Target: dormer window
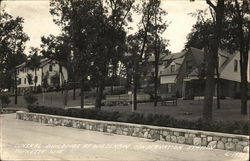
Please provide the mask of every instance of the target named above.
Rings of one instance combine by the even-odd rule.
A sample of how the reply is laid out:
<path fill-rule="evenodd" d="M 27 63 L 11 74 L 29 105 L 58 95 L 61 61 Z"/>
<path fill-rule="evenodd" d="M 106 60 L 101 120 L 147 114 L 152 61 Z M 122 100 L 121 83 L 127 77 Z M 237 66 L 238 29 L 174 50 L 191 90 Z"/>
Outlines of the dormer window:
<path fill-rule="evenodd" d="M 175 65 L 171 65 L 170 68 L 171 73 L 174 73 L 175 71 Z"/>
<path fill-rule="evenodd" d="M 236 60 L 234 60 L 234 72 L 237 72 L 238 70 L 238 61 Z"/>

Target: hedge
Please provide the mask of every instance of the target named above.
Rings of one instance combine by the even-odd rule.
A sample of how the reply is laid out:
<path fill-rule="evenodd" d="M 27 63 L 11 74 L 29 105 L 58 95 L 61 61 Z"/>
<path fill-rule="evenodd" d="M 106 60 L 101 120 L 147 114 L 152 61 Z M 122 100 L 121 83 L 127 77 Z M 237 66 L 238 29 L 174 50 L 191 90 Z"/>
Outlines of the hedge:
<path fill-rule="evenodd" d="M 30 112 L 54 115 L 65 116 L 80 118 L 100 120 L 107 121 L 113 121 L 131 123 L 150 125 L 160 126 L 167 127 L 180 128 L 198 130 L 217 132 L 248 135 L 248 123 L 240 121 L 229 122 L 221 121 L 214 121 L 208 122 L 201 118 L 193 121 L 185 120 L 181 120 L 175 119 L 167 115 L 152 114 L 132 113 L 127 113 L 111 112 L 93 109 L 65 109 L 56 107 L 52 107 L 36 105 L 29 105 L 28 108 Z"/>

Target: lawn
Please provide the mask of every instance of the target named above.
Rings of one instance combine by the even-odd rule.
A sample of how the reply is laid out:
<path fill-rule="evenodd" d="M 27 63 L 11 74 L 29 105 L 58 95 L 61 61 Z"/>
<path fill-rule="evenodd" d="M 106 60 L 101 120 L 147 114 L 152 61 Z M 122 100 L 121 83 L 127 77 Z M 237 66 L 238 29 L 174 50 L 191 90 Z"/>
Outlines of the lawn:
<path fill-rule="evenodd" d="M 169 115 L 177 119 L 194 120 L 202 117 L 203 100 L 178 100 L 178 106 L 172 106 L 171 105 L 165 106 L 161 106 L 160 104 L 156 107 L 154 107 L 152 102 L 144 103 L 139 103 L 138 106 L 137 112 L 144 113 L 152 113 L 156 114 Z M 240 100 L 226 99 L 221 101 L 221 109 L 216 109 L 216 100 L 214 100 L 214 104 L 213 115 L 214 120 L 235 121 L 248 121 L 249 116 L 242 116 L 240 113 Z M 72 91 L 68 91 L 68 103 L 65 107 L 64 103 L 64 99 L 65 95 L 60 92 L 54 92 L 46 93 L 43 101 L 43 94 L 35 94 L 38 99 L 38 103 L 42 105 L 65 108 L 66 107 L 73 107 L 80 106 L 80 98 L 78 90 L 76 96 L 77 96 L 76 100 L 72 100 Z M 126 106 L 103 106 L 101 110 L 110 111 L 116 111 L 130 113 L 131 111 L 131 105 Z M 18 96 L 18 103 L 16 106 L 14 103 L 14 97 L 11 97 L 11 102 L 8 107 L 9 108 L 21 109 L 26 108 L 26 104 L 22 96 Z M 84 100 L 85 104 L 94 104 L 95 98 L 89 98 Z M 248 105 L 249 107 L 249 100 Z"/>

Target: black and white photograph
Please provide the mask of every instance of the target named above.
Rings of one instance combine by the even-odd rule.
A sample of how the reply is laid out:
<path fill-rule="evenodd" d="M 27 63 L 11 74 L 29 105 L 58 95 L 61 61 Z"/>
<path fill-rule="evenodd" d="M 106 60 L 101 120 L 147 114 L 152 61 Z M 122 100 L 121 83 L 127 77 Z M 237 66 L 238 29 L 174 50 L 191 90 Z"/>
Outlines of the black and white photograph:
<path fill-rule="evenodd" d="M 0 161 L 245 161 L 249 161 L 250 97 L 250 0 L 245 0 L 0 0 Z"/>

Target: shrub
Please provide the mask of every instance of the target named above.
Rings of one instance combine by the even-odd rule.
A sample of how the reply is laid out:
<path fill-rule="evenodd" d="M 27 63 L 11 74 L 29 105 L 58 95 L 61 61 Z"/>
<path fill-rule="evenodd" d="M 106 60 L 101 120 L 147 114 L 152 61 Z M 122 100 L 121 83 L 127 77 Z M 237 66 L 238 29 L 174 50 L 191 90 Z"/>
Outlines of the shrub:
<path fill-rule="evenodd" d="M 34 104 L 38 99 L 36 97 L 29 93 L 30 94 L 25 95 L 24 98 L 26 102 L 26 103 L 30 105 L 30 104 Z"/>
<path fill-rule="evenodd" d="M 37 87 L 37 91 L 35 92 L 39 93 L 42 93 L 42 88 L 39 84 Z"/>
<path fill-rule="evenodd" d="M 8 105 L 10 102 L 9 96 L 7 95 L 0 95 L 0 97 L 2 108 L 6 106 L 8 106 Z"/>
<path fill-rule="evenodd" d="M 243 134 L 248 135 L 248 122 L 227 122 L 217 121 L 207 122 L 203 119 L 198 119 L 193 121 L 185 120 L 178 120 L 173 118 L 168 115 L 151 114 L 133 113 L 128 113 L 110 112 L 93 109 L 66 109 L 53 107 L 49 107 L 36 105 L 29 105 L 28 108 L 30 112 L 57 115 L 73 117 L 89 119 L 92 119 L 108 121 L 115 121 L 140 124 L 160 126 L 168 127 L 181 128 L 198 130 L 218 132 L 238 134 Z"/>

